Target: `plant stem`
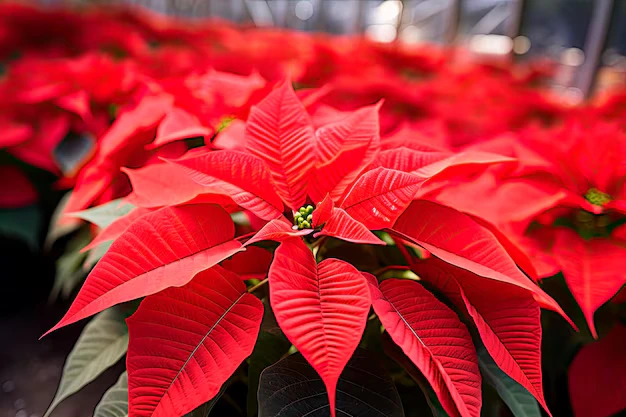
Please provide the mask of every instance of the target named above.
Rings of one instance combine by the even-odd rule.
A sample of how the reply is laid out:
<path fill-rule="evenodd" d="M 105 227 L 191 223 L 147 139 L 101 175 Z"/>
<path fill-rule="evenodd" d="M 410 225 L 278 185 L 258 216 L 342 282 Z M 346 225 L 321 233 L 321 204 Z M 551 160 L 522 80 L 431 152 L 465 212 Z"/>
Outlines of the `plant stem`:
<path fill-rule="evenodd" d="M 265 279 L 248 289 L 248 293 L 252 293 L 260 287 L 266 284 L 269 280 L 269 278 L 265 278 Z"/>
<path fill-rule="evenodd" d="M 326 241 L 327 237 L 328 236 L 323 236 L 320 238 L 311 245 L 312 248 L 317 248 L 321 247 L 324 242 Z"/>
<path fill-rule="evenodd" d="M 251 237 L 257 233 L 258 232 L 251 232 L 235 238 L 237 240 L 242 240 L 247 239 Z"/>
<path fill-rule="evenodd" d="M 396 241 L 397 244 L 396 245 L 400 251 L 407 262 L 410 267 L 413 263 L 412 257 L 402 242 L 401 241 L 399 245 Z"/>

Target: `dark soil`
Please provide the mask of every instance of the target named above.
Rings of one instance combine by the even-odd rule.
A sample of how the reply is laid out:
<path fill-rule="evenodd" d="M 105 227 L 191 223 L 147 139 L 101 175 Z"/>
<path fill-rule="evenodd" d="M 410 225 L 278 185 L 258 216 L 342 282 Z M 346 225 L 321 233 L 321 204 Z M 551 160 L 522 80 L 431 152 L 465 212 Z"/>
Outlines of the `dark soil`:
<path fill-rule="evenodd" d="M 68 307 L 69 302 L 60 302 L 49 306 L 47 299 L 54 277 L 54 264 L 50 259 L 32 253 L 18 242 L 0 239 L 0 312 L 0 417 L 42 417 L 55 393 L 66 357 L 73 346 L 84 324 L 74 325 L 38 340 L 41 335 L 59 320 Z M 120 363 L 115 369 L 111 369 L 80 392 L 65 401 L 52 413 L 51 417 L 91 417 L 96 405 L 107 388 L 114 384 L 124 365 Z"/>

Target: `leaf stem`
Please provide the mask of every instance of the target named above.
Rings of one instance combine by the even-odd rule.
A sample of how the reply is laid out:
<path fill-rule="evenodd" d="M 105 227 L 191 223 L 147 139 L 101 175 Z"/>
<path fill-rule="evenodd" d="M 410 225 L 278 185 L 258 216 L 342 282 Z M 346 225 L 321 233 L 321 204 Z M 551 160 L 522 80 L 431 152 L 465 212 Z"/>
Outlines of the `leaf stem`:
<path fill-rule="evenodd" d="M 265 285 L 269 280 L 269 278 L 265 278 L 265 279 L 261 281 L 257 284 L 249 288 L 248 291 L 249 293 L 253 293 L 255 291 L 259 288 Z"/>
<path fill-rule="evenodd" d="M 327 236 L 323 236 L 320 238 L 311 245 L 312 248 L 317 248 L 321 247 L 323 243 L 327 240 Z"/>
<path fill-rule="evenodd" d="M 254 231 L 256 232 L 251 232 L 235 238 L 237 240 L 244 240 L 249 238 L 255 235 L 258 232 Z"/>
<path fill-rule="evenodd" d="M 396 245 L 407 262 L 407 263 L 410 267 L 413 263 L 413 261 L 412 257 L 404 245 L 403 242 L 396 242 Z"/>

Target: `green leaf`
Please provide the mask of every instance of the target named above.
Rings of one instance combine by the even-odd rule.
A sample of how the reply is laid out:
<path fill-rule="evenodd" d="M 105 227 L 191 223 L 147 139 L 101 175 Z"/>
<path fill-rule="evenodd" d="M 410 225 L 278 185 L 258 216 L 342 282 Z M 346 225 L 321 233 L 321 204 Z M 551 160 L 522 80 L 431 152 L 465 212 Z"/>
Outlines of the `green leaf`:
<path fill-rule="evenodd" d="M 119 218 L 129 213 L 135 206 L 131 204 L 122 202 L 122 199 L 117 199 L 105 204 L 78 212 L 70 213 L 71 216 L 79 218 L 94 224 L 101 228 L 105 228 Z"/>
<path fill-rule="evenodd" d="M 39 232 L 41 229 L 41 222 L 42 220 L 40 210 L 36 205 L 17 209 L 0 209 L 0 235 L 4 235 L 9 237 L 16 238 L 26 243 L 34 250 L 38 249 L 39 243 Z"/>
<path fill-rule="evenodd" d="M 515 417 L 541 417 L 540 407 L 534 397 L 523 387 L 507 375 L 497 366 L 484 347 L 477 348 L 480 369 L 484 378 L 495 388 L 502 399 L 508 406 Z"/>
<path fill-rule="evenodd" d="M 73 349 L 70 353 L 65 364 L 58 390 L 44 417 L 48 416 L 59 403 L 71 395 L 77 392 L 89 383 L 96 379 L 100 374 L 120 360 L 127 350 L 128 344 L 128 333 L 126 325 L 123 320 L 123 315 L 116 309 L 110 309 L 99 314 L 86 326 Z"/>
<path fill-rule="evenodd" d="M 85 272 L 81 267 L 87 255 L 81 252 L 82 248 L 89 243 L 91 236 L 89 229 L 83 229 L 80 233 L 73 237 L 66 247 L 66 252 L 57 260 L 56 267 L 56 274 L 54 283 L 49 298 L 49 302 L 55 302 L 60 294 L 64 298 L 68 298 L 73 290 L 78 286 L 85 276 Z"/>
<path fill-rule="evenodd" d="M 55 241 L 61 237 L 69 234 L 76 230 L 81 226 L 81 222 L 76 219 L 69 219 L 65 218 L 66 221 L 61 222 L 61 219 L 64 213 L 65 208 L 71 196 L 71 192 L 68 192 L 62 197 L 54 211 L 51 218 L 48 233 L 45 240 L 45 247 L 49 249 Z"/>
<path fill-rule="evenodd" d="M 127 372 L 124 372 L 117 381 L 104 395 L 99 403 L 96 407 L 94 413 L 94 417 L 128 417 L 128 389 Z"/>
<path fill-rule="evenodd" d="M 113 241 L 106 241 L 108 242 L 103 242 L 96 247 L 90 250 L 83 264 L 83 270 L 88 271 L 101 259 L 111 246 L 113 243 Z"/>
<path fill-rule="evenodd" d="M 254 417 L 257 412 L 257 394 L 260 376 L 264 369 L 279 361 L 289 350 L 292 344 L 285 339 L 272 334 L 266 331 L 261 331 L 258 338 L 253 352 L 249 359 L 248 380 L 247 413 L 249 417 Z"/>

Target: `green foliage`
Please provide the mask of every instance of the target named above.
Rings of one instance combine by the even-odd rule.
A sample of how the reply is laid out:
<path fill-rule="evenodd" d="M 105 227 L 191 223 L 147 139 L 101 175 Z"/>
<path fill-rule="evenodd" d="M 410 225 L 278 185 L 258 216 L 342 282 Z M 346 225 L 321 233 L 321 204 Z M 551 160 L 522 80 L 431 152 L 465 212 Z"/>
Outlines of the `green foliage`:
<path fill-rule="evenodd" d="M 94 417 L 128 417 L 128 379 L 127 372 L 124 372 L 119 378 L 117 382 L 106 392 L 99 403 L 96 407 L 94 413 Z"/>
<path fill-rule="evenodd" d="M 0 235 L 21 240 L 27 244 L 32 250 L 36 250 L 39 246 L 39 234 L 42 224 L 42 218 L 40 210 L 37 206 L 29 206 L 24 208 L 14 209 L 0 209 Z"/>
<path fill-rule="evenodd" d="M 87 255 L 81 252 L 82 248 L 87 245 L 91 238 L 89 229 L 83 229 L 68 243 L 66 251 L 58 260 L 56 266 L 56 275 L 52 290 L 49 299 L 52 302 L 57 300 L 59 295 L 66 299 L 70 296 L 71 292 L 76 288 L 85 276 L 85 272 L 81 267 Z"/>
<path fill-rule="evenodd" d="M 136 207 L 131 204 L 123 203 L 121 198 L 105 204 L 74 213 L 71 213 L 71 216 L 76 217 L 94 224 L 101 228 L 105 228 L 119 218 L 127 214 Z"/>
<path fill-rule="evenodd" d="M 484 379 L 495 388 L 502 399 L 507 405 L 515 417 L 541 417 L 541 412 L 538 404 L 534 397 L 523 387 L 516 382 L 507 375 L 497 366 L 484 347 L 480 347 L 477 351 L 479 359 L 479 366 Z"/>
<path fill-rule="evenodd" d="M 48 416 L 56 407 L 61 402 L 94 380 L 107 369 L 119 361 L 126 352 L 128 345 L 128 331 L 122 315 L 117 309 L 110 309 L 99 314 L 86 326 L 73 349 L 70 353 L 64 367 L 60 384 L 56 394 L 44 417 Z"/>

